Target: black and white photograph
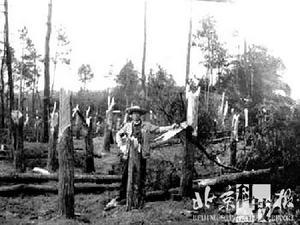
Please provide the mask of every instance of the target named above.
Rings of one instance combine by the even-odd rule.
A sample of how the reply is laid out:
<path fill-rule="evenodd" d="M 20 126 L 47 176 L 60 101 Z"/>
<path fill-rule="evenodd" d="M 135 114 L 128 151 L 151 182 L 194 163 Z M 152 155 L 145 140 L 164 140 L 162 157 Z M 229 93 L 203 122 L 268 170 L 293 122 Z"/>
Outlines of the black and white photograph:
<path fill-rule="evenodd" d="M 266 225 L 297 225 L 300 221 L 300 87 L 299 57 L 300 51 L 300 2 L 296 0 L 71 0 L 0 0 L 0 224 L 7 225 L 239 225 L 247 224 Z"/>

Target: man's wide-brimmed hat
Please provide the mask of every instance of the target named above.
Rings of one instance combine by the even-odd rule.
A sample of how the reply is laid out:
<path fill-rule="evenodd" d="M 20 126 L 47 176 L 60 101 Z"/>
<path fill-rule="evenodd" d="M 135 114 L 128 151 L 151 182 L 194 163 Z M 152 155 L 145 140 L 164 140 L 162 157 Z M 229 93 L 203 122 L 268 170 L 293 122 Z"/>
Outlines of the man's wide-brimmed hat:
<path fill-rule="evenodd" d="M 143 109 L 139 106 L 132 106 L 128 108 L 127 107 L 126 112 L 129 114 L 133 114 L 131 113 L 136 112 L 142 115 L 146 114 L 147 112 L 147 110 Z"/>

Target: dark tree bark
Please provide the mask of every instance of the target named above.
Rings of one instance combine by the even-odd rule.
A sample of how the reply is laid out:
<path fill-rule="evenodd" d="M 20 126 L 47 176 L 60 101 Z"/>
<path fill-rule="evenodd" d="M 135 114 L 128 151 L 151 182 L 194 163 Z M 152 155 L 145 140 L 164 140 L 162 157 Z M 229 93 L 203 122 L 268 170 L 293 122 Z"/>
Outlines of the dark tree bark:
<path fill-rule="evenodd" d="M 50 127 L 51 127 L 50 132 L 50 137 L 48 145 L 48 152 L 47 167 L 49 171 L 53 172 L 58 168 L 57 151 L 57 147 L 59 122 L 58 120 L 59 120 L 58 114 L 56 111 L 56 101 L 54 104 L 53 110 L 51 114 Z"/>
<path fill-rule="evenodd" d="M 185 85 L 188 85 L 189 76 L 190 72 L 190 58 L 191 44 L 192 28 L 192 15 L 190 15 L 189 24 L 188 42 L 187 48 L 186 65 L 186 72 Z"/>
<path fill-rule="evenodd" d="M 59 172 L 58 176 L 59 180 L 58 187 L 58 193 L 59 213 L 63 216 L 67 218 L 74 218 L 74 150 L 72 134 L 71 117 L 71 100 L 70 93 L 66 93 L 63 89 L 60 91 L 59 124 L 59 142 L 58 146 L 59 168 Z"/>
<path fill-rule="evenodd" d="M 142 74 L 142 89 L 144 93 L 144 100 L 148 99 L 147 98 L 146 81 L 145 69 L 146 55 L 147 35 L 147 4 L 146 0 L 145 0 L 144 5 L 144 37 L 143 50 L 142 67 L 141 76 Z M 146 101 L 143 102 L 146 104 Z M 146 105 L 145 107 L 147 107 Z"/>
<path fill-rule="evenodd" d="M 0 98 L 1 104 L 0 102 L 1 108 L 1 114 L 0 121 L 0 125 L 3 129 L 5 126 L 5 109 L 4 94 L 4 90 L 5 86 L 4 81 L 4 76 L 3 72 L 5 61 L 5 54 L 4 52 L 3 57 L 1 62 L 0 75 L 1 88 L 0 91 Z"/>
<path fill-rule="evenodd" d="M 36 82 L 37 76 L 36 72 L 33 76 L 35 77 L 33 77 L 32 92 L 32 114 L 35 119 L 35 100 L 36 100 L 35 96 L 36 88 Z M 34 67 L 35 67 L 34 71 L 38 71 L 36 69 L 36 61 L 34 58 Z"/>
<path fill-rule="evenodd" d="M 70 126 L 63 133 L 60 141 L 58 145 L 59 165 L 59 176 L 58 191 L 59 213 L 67 218 L 74 218 L 74 164 L 73 143 L 72 136 Z"/>
<path fill-rule="evenodd" d="M 57 127 L 56 125 L 53 132 L 50 132 L 50 137 L 49 141 L 48 152 L 47 167 L 49 171 L 53 172 L 57 170 L 58 166 L 57 149 L 58 130 L 58 125 Z"/>
<path fill-rule="evenodd" d="M 93 122 L 91 119 L 90 124 L 88 124 L 88 132 L 85 138 L 86 153 L 85 156 L 85 171 L 86 173 L 90 173 L 95 171 L 94 160 L 94 153 L 93 155 L 94 149 L 93 140 L 92 136 L 93 126 Z"/>
<path fill-rule="evenodd" d="M 5 0 L 4 2 L 4 6 L 5 12 L 4 10 L 5 18 L 5 55 L 6 55 L 5 59 L 7 68 L 8 76 L 8 83 L 9 93 L 8 104 L 9 114 L 11 117 L 11 113 L 14 108 L 14 87 L 12 73 L 11 51 L 9 41 L 9 35 L 8 16 L 8 5 L 7 0 Z M 11 138 L 13 134 L 14 136 L 14 128 L 12 120 L 10 118 L 10 126 L 9 124 L 11 135 L 10 133 Z"/>
<path fill-rule="evenodd" d="M 230 165 L 234 167 L 235 165 L 236 167 L 236 162 L 237 146 L 237 142 L 236 140 L 232 140 L 231 144 L 230 145 Z"/>
<path fill-rule="evenodd" d="M 112 130 L 113 120 L 113 107 L 114 103 L 112 100 L 109 105 L 106 114 L 105 124 L 104 133 L 104 138 L 103 147 L 104 151 L 109 152 L 110 150 L 110 146 L 113 142 Z"/>
<path fill-rule="evenodd" d="M 50 56 L 49 58 L 50 53 L 50 49 L 49 45 L 50 43 L 51 27 L 52 7 L 52 0 L 49 0 L 48 9 L 47 26 L 47 30 L 45 44 L 45 49 L 44 68 L 45 68 L 44 73 L 44 97 L 43 101 L 44 105 L 43 106 L 43 142 L 48 142 L 49 136 L 49 126 L 48 122 L 49 114 L 50 94 L 50 64 Z"/>
<path fill-rule="evenodd" d="M 192 187 L 193 181 L 194 163 L 194 159 L 195 145 L 189 140 L 192 139 L 192 129 L 191 127 L 187 127 L 183 132 L 180 133 L 182 142 L 183 140 L 184 147 L 182 165 L 182 172 L 180 184 L 180 194 L 184 197 L 188 197 L 192 196 L 193 192 Z"/>

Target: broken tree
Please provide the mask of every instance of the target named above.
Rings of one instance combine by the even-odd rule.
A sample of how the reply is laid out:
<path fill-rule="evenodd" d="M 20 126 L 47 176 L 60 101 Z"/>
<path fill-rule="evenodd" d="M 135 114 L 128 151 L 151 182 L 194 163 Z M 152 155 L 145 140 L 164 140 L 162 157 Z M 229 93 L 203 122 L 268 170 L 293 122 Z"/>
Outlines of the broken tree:
<path fill-rule="evenodd" d="M 49 48 L 50 42 L 51 29 L 52 5 L 52 0 L 49 0 L 48 8 L 47 25 L 47 29 L 45 41 L 45 46 L 44 69 L 44 89 L 43 110 L 43 142 L 48 142 L 49 134 L 48 130 L 49 128 L 48 124 L 50 97 L 50 46 Z"/>
<path fill-rule="evenodd" d="M 58 114 L 56 111 L 56 101 L 54 104 L 53 110 L 50 116 L 51 117 L 50 124 L 50 135 L 48 147 L 48 153 L 47 166 L 48 170 L 52 172 L 56 170 L 58 168 L 57 151 L 56 146 L 57 148 L 58 130 Z"/>
<path fill-rule="evenodd" d="M 194 167 L 194 154 L 196 146 L 191 142 L 192 136 L 197 136 L 198 113 L 200 89 L 199 86 L 195 93 L 192 92 L 189 85 L 187 85 L 186 90 L 186 97 L 188 101 L 187 110 L 187 128 L 181 134 L 181 138 L 184 144 L 183 157 L 182 169 L 182 173 L 180 185 L 180 192 L 183 197 L 188 197 L 193 194 L 192 187 L 192 183 Z"/>
<path fill-rule="evenodd" d="M 94 152 L 93 137 L 92 138 L 93 124 L 92 118 L 90 115 L 90 106 L 86 112 L 86 123 L 88 128 L 87 133 L 87 134 L 85 137 L 86 154 L 85 155 L 85 171 L 86 173 L 90 173 L 95 171 L 93 152 Z"/>
<path fill-rule="evenodd" d="M 9 97 L 7 103 L 8 103 L 9 117 L 11 117 L 12 113 L 14 109 L 14 84 L 12 70 L 12 58 L 11 49 L 9 41 L 9 33 L 8 14 L 8 4 L 7 0 L 5 0 L 4 3 L 5 24 L 4 27 L 5 36 L 4 42 L 5 60 L 7 69 L 8 81 L 8 90 L 9 88 L 8 95 Z M 12 118 L 9 119 L 9 132 L 10 139 L 11 137 L 16 135 L 15 126 L 14 126 Z M 12 154 L 14 154 L 14 149 L 12 149 Z M 1 87 L 4 89 L 4 86 Z"/>
<path fill-rule="evenodd" d="M 67 218 L 74 218 L 74 155 L 73 151 L 74 151 L 71 126 L 71 101 L 70 92 L 66 93 L 62 88 L 60 94 L 59 131 L 58 153 L 59 161 L 59 172 L 58 195 L 59 213 Z"/>
<path fill-rule="evenodd" d="M 13 110 L 11 114 L 12 121 L 13 125 L 13 130 L 14 130 L 13 135 L 13 139 L 14 159 L 14 168 L 16 171 L 17 172 L 24 172 L 25 170 L 24 164 L 23 162 L 24 154 L 23 131 L 23 117 L 22 113 L 18 110 Z"/>
<path fill-rule="evenodd" d="M 92 132 L 93 127 L 92 126 L 92 117 L 88 114 L 90 114 L 90 106 L 86 112 L 86 116 L 84 117 L 82 113 L 80 112 L 79 105 L 77 105 L 73 110 L 72 118 L 75 118 L 75 130 L 76 134 L 79 134 L 83 136 L 85 141 L 85 162 L 84 169 L 86 173 L 90 173 L 95 171 L 94 162 L 94 158 L 93 149 L 94 151 Z"/>
<path fill-rule="evenodd" d="M 106 112 L 105 126 L 104 131 L 104 138 L 103 147 L 104 151 L 110 152 L 110 146 L 113 142 L 112 132 L 113 114 L 113 107 L 115 104 L 114 97 L 110 98 L 110 96 L 108 96 L 108 109 Z"/>

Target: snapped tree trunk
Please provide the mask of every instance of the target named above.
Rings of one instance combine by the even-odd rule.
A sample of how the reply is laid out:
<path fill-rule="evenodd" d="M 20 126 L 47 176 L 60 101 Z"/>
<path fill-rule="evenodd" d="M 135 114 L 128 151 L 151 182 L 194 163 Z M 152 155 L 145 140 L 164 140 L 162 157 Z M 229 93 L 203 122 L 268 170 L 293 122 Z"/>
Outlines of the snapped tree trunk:
<path fill-rule="evenodd" d="M 88 125 L 88 132 L 85 138 L 86 153 L 85 156 L 85 171 L 86 173 L 90 173 L 95 171 L 94 160 L 94 153 L 93 155 L 94 149 L 93 140 L 92 136 L 93 126 L 93 122 L 92 119 Z"/>
<path fill-rule="evenodd" d="M 14 130 L 13 135 L 14 158 L 14 168 L 16 172 L 23 172 L 25 171 L 24 162 L 23 164 L 24 154 L 23 134 L 23 116 L 20 111 L 15 110 L 12 112 L 13 130 Z"/>
<path fill-rule="evenodd" d="M 47 166 L 48 170 L 52 172 L 56 170 L 58 168 L 57 151 L 57 147 L 59 122 L 59 116 L 57 112 L 56 111 L 56 101 L 54 104 L 53 110 L 51 114 L 51 118 L 50 123 L 51 123 L 50 128 L 51 126 L 50 133 L 50 137 L 48 145 L 48 153 Z"/>
<path fill-rule="evenodd" d="M 59 213 L 63 216 L 67 218 L 74 218 L 74 151 L 72 134 L 71 123 L 71 104 L 70 93 L 67 93 L 62 89 L 60 93 L 59 131 L 59 142 L 58 146 L 59 166 L 59 172 L 58 179 L 59 177 L 58 189 L 58 193 Z"/>
<path fill-rule="evenodd" d="M 283 177 L 284 173 L 284 167 L 276 167 L 278 168 L 273 168 L 261 169 L 253 171 L 245 171 L 236 173 L 232 173 L 223 175 L 217 177 L 205 179 L 194 180 L 194 188 L 197 189 L 208 186 L 218 186 L 223 187 L 228 185 L 232 185 L 240 183 L 268 183 L 275 179 L 273 178 Z"/>
<path fill-rule="evenodd" d="M 198 132 L 198 113 L 199 103 L 200 87 L 198 87 L 197 91 L 193 93 L 188 83 L 186 88 L 187 108 L 187 126 L 184 132 L 181 132 L 181 139 L 184 145 L 183 156 L 181 181 L 180 186 L 180 190 L 182 197 L 188 197 L 192 196 L 192 181 L 194 169 L 194 154 L 196 147 L 192 142 L 193 136 L 197 138 Z"/>
<path fill-rule="evenodd" d="M 108 105 L 108 109 L 106 113 L 105 127 L 104 130 L 104 138 L 103 147 L 104 151 L 109 152 L 110 150 L 110 146 L 113 142 L 112 128 L 113 122 L 113 107 L 115 103 L 114 102 L 114 98 L 112 98 L 111 102 L 109 101 Z"/>
<path fill-rule="evenodd" d="M 50 43 L 51 27 L 52 7 L 52 0 L 49 0 L 48 9 L 47 26 L 47 30 L 45 42 L 45 49 L 44 68 L 45 68 L 44 73 L 44 84 L 43 113 L 43 142 L 48 142 L 49 136 L 49 126 L 48 122 L 49 114 L 50 94 L 50 64 L 50 49 L 49 45 Z"/>

